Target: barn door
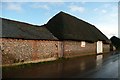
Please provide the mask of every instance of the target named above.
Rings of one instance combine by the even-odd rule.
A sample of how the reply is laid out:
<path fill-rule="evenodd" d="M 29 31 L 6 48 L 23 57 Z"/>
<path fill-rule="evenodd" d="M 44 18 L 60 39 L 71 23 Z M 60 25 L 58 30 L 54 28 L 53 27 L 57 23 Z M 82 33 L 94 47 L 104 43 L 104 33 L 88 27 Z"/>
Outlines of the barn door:
<path fill-rule="evenodd" d="M 97 54 L 102 53 L 103 53 L 103 46 L 102 41 L 98 41 L 97 44 Z"/>

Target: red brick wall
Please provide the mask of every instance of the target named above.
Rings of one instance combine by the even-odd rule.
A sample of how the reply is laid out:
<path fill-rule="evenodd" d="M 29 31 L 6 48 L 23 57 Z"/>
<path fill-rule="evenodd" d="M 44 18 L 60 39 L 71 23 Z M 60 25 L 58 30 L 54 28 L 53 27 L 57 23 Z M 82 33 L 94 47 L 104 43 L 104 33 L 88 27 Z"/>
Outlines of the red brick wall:
<path fill-rule="evenodd" d="M 40 60 L 44 59 L 53 58 L 57 58 L 55 59 L 62 57 L 73 57 L 87 55 L 96 54 L 96 43 L 87 43 L 87 41 L 85 47 L 81 47 L 81 42 L 75 41 L 53 41 L 37 40 L 25 40 L 11 39 L 7 39 L 3 38 L 2 41 L 2 43 L 0 43 L 1 47 L 0 48 L 0 54 L 2 54 L 2 63 L 5 64 L 10 64 L 23 62 L 32 61 Z M 103 48 L 104 52 L 108 52 L 109 50 L 109 45 L 103 45 Z"/>
<path fill-rule="evenodd" d="M 28 61 L 38 60 L 41 59 L 45 59 L 53 57 L 57 58 L 58 54 L 58 41 L 49 41 L 33 40 L 25 40 L 9 39 L 2 39 L 1 47 L 2 55 L 2 63 L 5 64 L 9 64 L 21 62 Z"/>
<path fill-rule="evenodd" d="M 110 50 L 110 44 L 103 44 L 103 52 L 109 52 Z"/>
<path fill-rule="evenodd" d="M 87 55 L 96 54 L 96 43 L 90 43 L 84 42 L 86 43 L 85 46 L 86 47 L 81 47 L 81 42 L 73 41 L 71 41 L 67 42 L 69 41 L 64 41 L 63 45 L 64 43 L 64 57 L 69 57 L 80 56 Z"/>

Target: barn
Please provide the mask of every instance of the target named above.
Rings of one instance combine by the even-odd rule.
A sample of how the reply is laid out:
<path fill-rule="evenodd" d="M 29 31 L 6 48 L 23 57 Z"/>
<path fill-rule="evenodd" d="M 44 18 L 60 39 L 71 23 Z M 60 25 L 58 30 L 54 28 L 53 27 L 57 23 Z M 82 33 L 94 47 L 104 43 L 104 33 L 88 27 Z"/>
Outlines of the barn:
<path fill-rule="evenodd" d="M 57 49 L 55 45 L 57 45 L 58 44 L 57 39 L 55 36 L 53 36 L 51 32 L 47 30 L 48 29 L 42 26 L 38 26 L 29 24 L 28 23 L 20 22 L 12 20 L 1 18 L 2 22 L 2 35 L 0 39 L 2 43 L 0 43 L 1 47 L 0 49 L 1 51 L 2 57 L 2 61 L 3 65 L 10 64 L 27 62 L 27 63 L 43 61 L 50 60 L 55 60 L 57 56 Z"/>
<path fill-rule="evenodd" d="M 87 53 L 91 52 L 89 53 L 94 53 L 94 52 L 98 54 L 101 53 L 105 52 L 109 52 L 110 48 L 110 40 L 98 29 L 93 25 L 89 24 L 89 23 L 79 19 L 73 16 L 63 12 L 60 12 L 51 19 L 50 19 L 46 25 L 45 25 L 48 30 L 52 33 L 53 33 L 53 35 L 64 42 L 64 45 L 65 49 L 69 49 L 67 51 L 71 50 L 67 46 L 67 44 L 71 44 L 72 41 L 74 43 L 71 45 L 71 49 L 75 49 L 73 48 L 77 45 L 75 44 L 79 44 L 77 49 L 77 50 L 81 50 L 77 52 L 80 52 Z M 76 45 L 72 47 L 73 44 L 74 44 Z"/>
<path fill-rule="evenodd" d="M 0 43 L 1 47 L 0 49 L 1 51 L 2 57 L 2 61 L 3 65 L 9 65 L 17 63 L 30 63 L 35 62 L 48 61 L 55 60 L 62 57 L 68 58 L 72 57 L 76 57 L 86 55 L 90 55 L 102 53 L 106 53 L 110 51 L 110 40 L 98 29 L 93 25 L 89 24 L 89 23 L 75 17 L 71 15 L 64 12 L 60 12 L 53 17 L 44 25 L 40 26 L 12 20 L 1 18 L 0 19 L 2 22 L 2 35 L 0 39 L 2 43 Z"/>

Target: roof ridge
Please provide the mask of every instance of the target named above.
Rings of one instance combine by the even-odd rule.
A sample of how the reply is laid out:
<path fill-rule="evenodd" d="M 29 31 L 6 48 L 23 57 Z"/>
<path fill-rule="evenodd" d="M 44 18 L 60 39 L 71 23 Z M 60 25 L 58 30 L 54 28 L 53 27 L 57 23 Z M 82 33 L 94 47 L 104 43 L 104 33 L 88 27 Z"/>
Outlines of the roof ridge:
<path fill-rule="evenodd" d="M 42 27 L 38 25 L 35 25 L 25 22 L 14 20 L 5 18 L 1 18 L 0 16 L 0 19 L 9 21 L 19 23 L 29 25 L 37 27 Z"/>
<path fill-rule="evenodd" d="M 59 12 L 59 13 L 54 16 L 60 15 L 58 14 L 64 14 L 77 19 L 78 20 L 82 21 L 92 26 L 94 26 L 94 25 L 88 22 L 78 18 L 78 17 L 72 15 L 62 11 Z M 62 16 L 63 16 L 64 15 L 62 15 Z M 52 16 L 52 18 L 53 18 L 53 17 Z"/>

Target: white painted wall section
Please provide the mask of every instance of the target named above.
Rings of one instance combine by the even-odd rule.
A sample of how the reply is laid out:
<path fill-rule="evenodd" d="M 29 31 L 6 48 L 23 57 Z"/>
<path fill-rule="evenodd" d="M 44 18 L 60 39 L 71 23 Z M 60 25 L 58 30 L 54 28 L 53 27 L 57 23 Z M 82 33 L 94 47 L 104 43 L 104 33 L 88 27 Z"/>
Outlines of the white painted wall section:
<path fill-rule="evenodd" d="M 85 41 L 81 41 L 81 47 L 85 47 L 86 44 Z"/>
<path fill-rule="evenodd" d="M 102 41 L 98 41 L 97 44 L 97 54 L 102 53 L 103 53 L 103 45 Z"/>

